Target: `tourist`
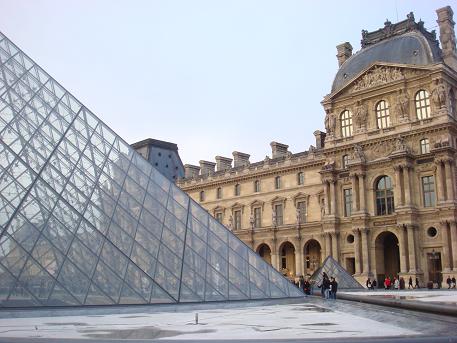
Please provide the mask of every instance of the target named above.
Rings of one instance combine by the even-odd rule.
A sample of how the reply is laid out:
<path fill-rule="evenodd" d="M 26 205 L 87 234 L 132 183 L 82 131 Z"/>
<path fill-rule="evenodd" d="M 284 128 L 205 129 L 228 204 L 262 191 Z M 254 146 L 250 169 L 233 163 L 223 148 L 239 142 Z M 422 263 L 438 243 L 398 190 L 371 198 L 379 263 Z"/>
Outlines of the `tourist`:
<path fill-rule="evenodd" d="M 399 281 L 396 276 L 395 278 L 394 276 L 394 279 L 393 286 L 395 290 L 399 290 Z"/>
<path fill-rule="evenodd" d="M 334 300 L 336 300 L 336 296 L 338 287 L 338 284 L 334 277 L 332 277 L 331 280 L 330 284 L 331 294 L 330 298 Z"/>
<path fill-rule="evenodd" d="M 391 281 L 389 277 L 390 276 L 386 276 L 384 283 L 385 290 L 389 290 L 391 286 Z"/>
<path fill-rule="evenodd" d="M 368 290 L 372 289 L 372 284 L 370 278 L 368 278 L 366 282 L 366 287 Z"/>
<path fill-rule="evenodd" d="M 307 280 L 305 280 L 304 283 L 304 291 L 306 295 L 310 295 L 311 294 L 310 289 L 311 291 L 311 286 L 309 281 Z"/>
<path fill-rule="evenodd" d="M 417 277 L 416 276 L 415 283 L 415 287 L 413 288 L 418 288 L 416 289 L 420 288 L 419 283 L 419 281 Z"/>
<path fill-rule="evenodd" d="M 450 276 L 448 276 L 448 278 L 446 280 L 447 286 L 448 284 L 448 289 L 451 289 L 452 283 L 452 281 Z"/>
<path fill-rule="evenodd" d="M 452 282 L 452 288 L 455 289 L 456 289 L 456 279 L 454 275 L 451 280 Z"/>
<path fill-rule="evenodd" d="M 375 290 L 373 289 L 377 288 L 377 282 L 375 278 L 372 283 L 372 289 Z"/>
<path fill-rule="evenodd" d="M 414 288 L 413 283 L 412 277 L 410 275 L 409 280 L 408 290 L 409 289 L 413 289 Z"/>
<path fill-rule="evenodd" d="M 405 288 L 405 281 L 403 277 L 400 277 L 399 281 L 400 285 L 400 290 L 404 290 Z"/>

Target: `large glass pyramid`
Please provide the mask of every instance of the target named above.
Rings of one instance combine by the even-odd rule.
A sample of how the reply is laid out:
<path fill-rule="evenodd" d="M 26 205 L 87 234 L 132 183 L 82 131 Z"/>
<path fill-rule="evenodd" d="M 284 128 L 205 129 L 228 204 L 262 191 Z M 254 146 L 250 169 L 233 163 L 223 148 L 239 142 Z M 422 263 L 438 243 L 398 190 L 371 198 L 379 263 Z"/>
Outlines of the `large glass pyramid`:
<path fill-rule="evenodd" d="M 359 289 L 364 287 L 351 275 L 332 257 L 328 256 L 324 261 L 321 267 L 313 273 L 313 274 L 310 278 L 311 283 L 315 285 L 322 285 L 323 275 L 324 271 L 329 277 L 334 277 L 338 284 L 338 289 Z"/>
<path fill-rule="evenodd" d="M 215 301 L 291 297 L 303 294 L 176 186 L 172 184 L 0 32 L 0 307 L 90 305 L 135 304 Z"/>

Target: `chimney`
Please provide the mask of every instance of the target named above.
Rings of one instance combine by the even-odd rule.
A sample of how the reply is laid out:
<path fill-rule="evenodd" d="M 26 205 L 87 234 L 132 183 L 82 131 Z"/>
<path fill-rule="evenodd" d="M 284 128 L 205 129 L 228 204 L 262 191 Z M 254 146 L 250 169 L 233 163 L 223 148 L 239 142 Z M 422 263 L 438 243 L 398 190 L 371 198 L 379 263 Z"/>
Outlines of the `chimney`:
<path fill-rule="evenodd" d="M 444 62 L 449 66 L 457 70 L 457 61 L 456 42 L 456 38 L 454 28 L 455 23 L 453 20 L 453 9 L 449 6 L 447 6 L 436 10 L 438 18 L 437 22 L 439 26 L 440 32 L 440 40 L 443 56 Z"/>
<path fill-rule="evenodd" d="M 279 157 L 285 156 L 287 154 L 289 146 L 278 142 L 274 142 L 274 141 L 270 143 L 270 145 L 272 149 L 272 159 Z"/>
<path fill-rule="evenodd" d="M 248 154 L 243 153 L 241 152 L 235 151 L 232 153 L 234 160 L 234 166 L 235 168 L 241 166 L 247 166 L 250 164 L 249 159 L 250 155 Z"/>
<path fill-rule="evenodd" d="M 353 48 L 349 42 L 346 42 L 339 45 L 337 45 L 337 54 L 336 56 L 338 60 L 339 66 L 340 67 L 346 60 L 352 56 L 352 54 Z"/>
<path fill-rule="evenodd" d="M 184 165 L 185 173 L 185 178 L 194 178 L 199 176 L 200 168 L 201 167 L 193 165 L 187 164 Z"/>
<path fill-rule="evenodd" d="M 316 141 L 316 149 L 319 149 L 324 148 L 324 140 L 325 142 L 326 133 L 319 131 L 321 130 L 316 130 L 314 133 L 314 134 Z"/>
<path fill-rule="evenodd" d="M 215 158 L 217 171 L 221 171 L 231 169 L 233 159 L 225 157 L 220 156 L 216 156 Z"/>
<path fill-rule="evenodd" d="M 200 160 L 199 163 L 200 164 L 201 176 L 205 176 L 209 175 L 214 174 L 215 170 L 216 163 L 208 161 Z"/>

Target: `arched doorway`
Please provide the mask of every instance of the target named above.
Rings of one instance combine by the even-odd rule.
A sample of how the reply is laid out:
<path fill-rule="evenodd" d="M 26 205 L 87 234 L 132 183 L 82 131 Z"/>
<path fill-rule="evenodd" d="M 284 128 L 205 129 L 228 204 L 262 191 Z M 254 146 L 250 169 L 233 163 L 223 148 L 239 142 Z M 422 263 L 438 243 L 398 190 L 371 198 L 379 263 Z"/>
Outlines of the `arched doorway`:
<path fill-rule="evenodd" d="M 311 239 L 305 244 L 304 249 L 304 271 L 305 275 L 311 275 L 320 267 L 321 261 L 321 247 L 319 242 L 314 239 Z"/>
<path fill-rule="evenodd" d="M 392 279 L 397 276 L 400 271 L 400 264 L 399 243 L 398 239 L 394 233 L 388 232 L 381 232 L 376 239 L 375 243 L 376 259 L 376 272 L 378 281 L 381 286 L 387 275 Z"/>
<path fill-rule="evenodd" d="M 288 242 L 285 242 L 281 245 L 280 250 L 280 272 L 284 275 L 290 277 L 291 277 L 295 276 L 296 272 L 295 267 L 295 249 L 292 243 Z"/>
<path fill-rule="evenodd" d="M 270 247 L 266 244 L 262 244 L 257 248 L 257 252 L 267 263 L 271 264 L 271 251 Z"/>

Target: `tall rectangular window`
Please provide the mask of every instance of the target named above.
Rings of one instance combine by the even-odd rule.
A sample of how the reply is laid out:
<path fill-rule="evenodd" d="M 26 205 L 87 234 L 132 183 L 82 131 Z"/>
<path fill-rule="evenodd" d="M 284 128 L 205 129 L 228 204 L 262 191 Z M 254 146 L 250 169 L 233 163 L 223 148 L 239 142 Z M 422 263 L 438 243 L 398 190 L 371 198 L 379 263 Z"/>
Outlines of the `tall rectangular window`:
<path fill-rule="evenodd" d="M 275 179 L 275 189 L 280 189 L 281 187 L 281 178 L 280 176 L 276 176 Z"/>
<path fill-rule="evenodd" d="M 299 185 L 303 185 L 304 183 L 304 174 L 303 172 L 299 172 L 297 175 L 297 184 Z"/>
<path fill-rule="evenodd" d="M 234 213 L 234 229 L 237 230 L 241 229 L 241 210 L 235 210 Z"/>
<path fill-rule="evenodd" d="M 216 198 L 218 199 L 222 199 L 222 188 L 220 187 L 218 187 L 216 193 Z"/>
<path fill-rule="evenodd" d="M 253 212 L 254 216 L 254 227 L 256 228 L 260 228 L 261 226 L 261 209 L 260 207 L 256 207 Z"/>
<path fill-rule="evenodd" d="M 297 202 L 298 220 L 300 224 L 306 222 L 306 202 L 304 201 L 300 201 L 298 202 Z"/>
<path fill-rule="evenodd" d="M 256 180 L 254 183 L 254 192 L 260 192 L 260 180 Z"/>
<path fill-rule="evenodd" d="M 344 213 L 345 217 L 347 217 L 351 216 L 352 212 L 352 189 L 344 189 L 343 194 L 344 192 Z"/>
<path fill-rule="evenodd" d="M 221 223 L 222 223 L 223 217 L 223 216 L 222 212 L 217 212 L 215 218 L 216 216 L 216 220 Z"/>
<path fill-rule="evenodd" d="M 283 205 L 281 204 L 276 204 L 274 207 L 275 212 L 276 224 L 278 226 L 283 225 Z"/>
<path fill-rule="evenodd" d="M 426 177 L 422 177 L 423 199 L 424 203 L 424 207 L 434 207 L 435 205 L 435 194 L 434 177 L 432 176 L 424 176 Z"/>

